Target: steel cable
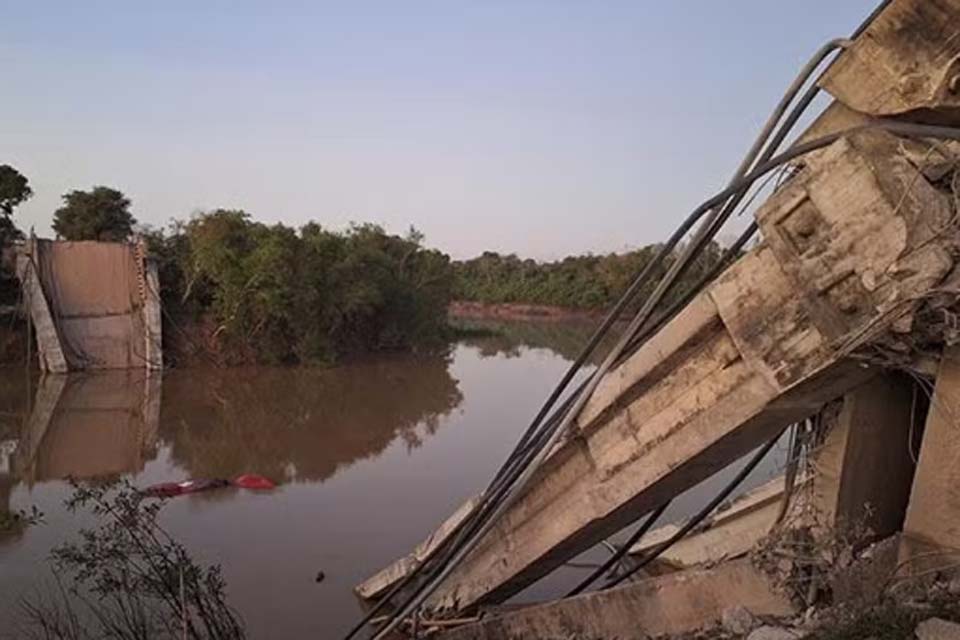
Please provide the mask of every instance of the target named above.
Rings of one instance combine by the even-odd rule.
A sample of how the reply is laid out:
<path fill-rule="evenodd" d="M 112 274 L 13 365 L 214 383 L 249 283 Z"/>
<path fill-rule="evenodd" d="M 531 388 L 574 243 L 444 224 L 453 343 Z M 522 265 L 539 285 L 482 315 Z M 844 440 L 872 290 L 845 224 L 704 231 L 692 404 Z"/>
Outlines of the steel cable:
<path fill-rule="evenodd" d="M 654 307 L 666 289 L 667 275 L 658 286 L 654 296 L 648 299 L 614 348 L 576 396 L 572 406 L 544 435 L 542 442 L 516 469 L 496 497 L 495 506 L 484 511 L 484 523 L 471 523 L 472 534 L 465 539 L 461 536 L 460 543 L 438 573 L 422 584 L 374 638 L 378 640 L 395 628 L 397 624 L 430 595 L 472 549 L 517 495 L 518 487 L 522 488 L 556 442 L 560 434 L 564 433 L 592 393 L 600 379 L 640 327 L 648 320 Z M 680 226 L 687 229 L 704 215 L 770 171 L 805 154 L 824 148 L 845 136 L 868 130 L 879 129 L 907 136 L 920 137 L 931 137 L 960 140 L 960 128 L 882 121 L 875 121 L 845 131 L 827 135 L 795 146 L 762 164 L 699 206 Z M 682 266 L 671 270 L 674 276 L 682 270 Z M 702 240 L 706 233 L 700 233 L 698 239 Z"/>

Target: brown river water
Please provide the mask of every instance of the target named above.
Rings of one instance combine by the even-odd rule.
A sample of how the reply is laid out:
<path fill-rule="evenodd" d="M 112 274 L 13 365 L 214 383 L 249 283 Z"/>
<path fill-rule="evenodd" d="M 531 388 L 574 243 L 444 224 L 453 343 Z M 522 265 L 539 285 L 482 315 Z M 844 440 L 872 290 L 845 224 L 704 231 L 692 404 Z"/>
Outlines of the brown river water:
<path fill-rule="evenodd" d="M 174 369 L 153 382 L 125 373 L 74 375 L 67 378 L 28 381 L 22 369 L 0 369 L 0 510 L 39 508 L 44 522 L 15 534 L 0 534 L 0 638 L 16 623 L 19 599 L 40 593 L 50 586 L 49 550 L 92 523 L 62 506 L 72 490 L 63 478 L 126 477 L 137 486 L 196 478 L 230 478 L 243 473 L 265 474 L 280 485 L 275 491 L 262 493 L 225 489 L 171 499 L 163 509 L 162 524 L 201 561 L 221 564 L 231 604 L 239 611 L 252 638 L 339 638 L 363 612 L 351 588 L 409 550 L 461 503 L 482 488 L 513 446 L 525 426 L 590 332 L 584 322 L 500 323 L 501 335 L 463 340 L 444 355 L 385 357 L 328 369 L 310 368 Z M 738 468 L 734 465 L 676 500 L 662 521 L 675 521 L 697 510 Z M 590 570 L 564 566 L 517 597 L 518 602 L 558 596 Z M 773 458 L 754 471 L 742 489 L 758 485 L 776 474 L 783 446 Z M 591 562 L 603 560 L 608 552 L 598 547 L 577 560 Z"/>

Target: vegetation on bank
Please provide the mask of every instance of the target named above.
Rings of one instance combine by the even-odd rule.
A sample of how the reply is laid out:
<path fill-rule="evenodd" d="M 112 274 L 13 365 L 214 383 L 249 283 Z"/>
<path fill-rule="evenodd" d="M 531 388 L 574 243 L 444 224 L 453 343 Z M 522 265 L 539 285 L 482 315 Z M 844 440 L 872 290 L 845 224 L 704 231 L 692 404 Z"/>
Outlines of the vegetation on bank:
<path fill-rule="evenodd" d="M 556 262 L 540 262 L 489 252 L 470 260 L 452 262 L 446 254 L 423 246 L 423 236 L 413 228 L 404 236 L 390 234 L 377 225 L 357 224 L 344 231 L 332 231 L 313 221 L 299 228 L 257 222 L 245 211 L 221 209 L 204 212 L 160 230 L 141 229 L 130 210 L 131 200 L 116 189 L 98 185 L 87 191 L 71 191 L 63 196 L 63 204 L 54 214 L 53 227 L 59 239 L 117 241 L 128 240 L 137 229 L 147 241 L 150 253 L 159 260 L 162 302 L 165 313 L 165 346 L 171 355 L 205 354 L 224 364 L 330 362 L 351 353 L 410 348 L 455 336 L 445 319 L 450 300 L 543 305 L 589 310 L 608 308 L 622 294 L 634 276 L 652 260 L 660 246 L 651 245 L 623 254 L 572 256 Z M 26 178 L 11 166 L 0 166 L 0 247 L 24 238 L 12 220 L 15 208 L 33 194 Z M 718 260 L 720 248 L 711 243 L 669 296 L 673 300 L 691 286 Z M 0 305 L 16 303 L 16 284 L 9 266 L 0 275 Z M 670 264 L 669 260 L 657 267 L 655 275 L 662 275 Z"/>
<path fill-rule="evenodd" d="M 421 235 L 413 229 L 405 236 L 390 235 L 376 225 L 355 225 L 342 232 L 328 230 L 312 222 L 296 230 L 281 224 L 267 225 L 255 221 L 244 211 L 216 210 L 173 225 L 168 231 L 146 234 L 151 254 L 159 259 L 163 304 L 174 324 L 201 327 L 200 339 L 212 341 L 228 362 L 245 361 L 276 362 L 327 362 L 348 353 L 407 348 L 443 339 L 453 279 L 449 256 L 423 246 Z"/>
<path fill-rule="evenodd" d="M 222 364 L 330 362 L 348 353 L 410 348 L 440 341 L 447 336 L 446 309 L 452 296 L 453 274 L 448 255 L 423 247 L 423 236 L 413 228 L 404 236 L 390 234 L 375 224 L 354 225 L 344 231 L 331 231 L 312 221 L 298 229 L 281 224 L 268 225 L 255 221 L 245 211 L 220 209 L 202 213 L 162 230 L 141 229 L 130 211 L 131 201 L 118 190 L 98 185 L 87 191 L 71 191 L 63 196 L 64 205 L 55 212 L 53 226 L 58 238 L 69 240 L 123 241 L 139 230 L 160 266 L 161 295 L 165 314 L 165 347 L 204 353 Z M 26 179 L 12 167 L 0 167 L 0 231 L 11 230 L 0 239 L 3 247 L 23 237 L 11 220 L 13 208 L 31 195 Z"/>
<path fill-rule="evenodd" d="M 22 239 L 23 235 L 12 220 L 16 208 L 31 197 L 33 193 L 26 177 L 13 167 L 5 164 L 0 166 L 0 308 L 16 303 L 18 294 L 12 261 L 5 254 L 5 248 L 9 247 L 12 243 Z"/>
<path fill-rule="evenodd" d="M 571 256 L 558 261 L 542 262 L 487 251 L 477 258 L 454 263 L 455 278 L 454 299 L 491 304 L 513 303 L 546 305 L 585 310 L 605 309 L 613 305 L 626 289 L 632 280 L 655 257 L 661 245 L 653 244 L 636 250 L 621 254 Z M 722 251 L 716 243 L 710 243 L 667 298 L 668 303 L 680 296 L 698 281 L 716 263 Z M 672 262 L 672 257 L 658 266 L 653 275 L 658 277 L 664 274 Z M 652 284 L 648 291 L 641 291 L 640 300 L 652 292 Z"/>

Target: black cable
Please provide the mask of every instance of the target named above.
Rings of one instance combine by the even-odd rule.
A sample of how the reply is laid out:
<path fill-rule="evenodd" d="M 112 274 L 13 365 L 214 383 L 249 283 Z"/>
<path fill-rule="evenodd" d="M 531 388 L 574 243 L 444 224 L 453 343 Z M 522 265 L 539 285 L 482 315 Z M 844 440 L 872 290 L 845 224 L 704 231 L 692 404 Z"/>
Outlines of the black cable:
<path fill-rule="evenodd" d="M 632 569 L 618 577 L 603 587 L 604 591 L 617 585 L 649 564 L 681 539 L 691 530 L 699 524 L 730 495 L 753 470 L 767 454 L 779 439 L 783 432 L 781 431 L 758 451 L 733 479 L 708 503 L 696 514 L 682 525 L 680 529 L 669 538 L 643 557 Z"/>
<path fill-rule="evenodd" d="M 691 213 L 671 239 L 678 236 L 681 229 L 687 230 L 704 215 L 770 171 L 803 155 L 830 145 L 845 136 L 868 130 L 878 129 L 907 136 L 932 137 L 960 140 L 960 129 L 956 128 L 889 121 L 874 121 L 848 130 L 827 135 L 795 146 L 763 163 L 716 195 L 706 201 Z M 502 483 L 492 507 L 492 514 L 496 514 L 503 507 L 501 503 L 519 477 L 526 473 L 529 463 L 543 452 L 540 448 L 533 448 L 530 453 L 514 464 Z M 399 617 L 405 616 L 410 606 L 416 606 L 435 589 L 451 570 L 442 564 L 439 573 L 435 570 L 427 582 L 418 587 L 400 608 Z M 451 560 L 468 552 L 476 541 L 472 535 L 460 536 L 448 556 Z M 631 324 L 630 333 L 634 332 L 648 320 L 657 300 L 650 304 L 650 299 Z M 556 429 L 564 420 L 559 420 L 540 431 L 538 443 L 541 448 L 556 436 Z M 488 523 L 483 521 L 490 517 L 491 510 L 489 502 L 482 513 L 470 527 L 471 533 L 483 532 Z M 672 282 L 660 282 L 659 298 Z M 381 633 L 395 626 L 395 619 Z M 420 564 L 414 572 L 419 571 L 426 562 Z M 617 308 L 622 309 L 626 304 L 618 304 Z M 701 234 L 700 245 L 706 234 Z M 469 515 L 466 520 L 475 520 Z M 674 277 L 680 269 L 673 271 Z M 639 288 L 631 286 L 633 291 Z"/>
<path fill-rule="evenodd" d="M 597 579 L 602 576 L 607 572 L 628 553 L 633 546 L 642 536 L 646 534 L 659 518 L 670 504 L 669 500 L 651 513 L 646 519 L 628 539 L 619 548 L 610 558 L 576 586 L 564 597 L 571 597 L 580 593 L 588 587 Z"/>
<path fill-rule="evenodd" d="M 549 411 L 548 407 L 552 405 L 575 374 L 582 367 L 583 362 L 577 362 L 570 370 L 552 394 L 521 439 L 519 445 L 501 468 L 491 485 L 494 485 L 502 472 L 510 466 L 510 463 L 516 460 L 517 452 L 521 452 L 525 450 L 530 439 L 533 438 L 544 417 Z M 608 315 L 601 327 L 592 338 L 588 347 L 584 352 L 589 354 L 594 349 L 615 319 L 626 305 L 626 298 L 631 296 L 624 296 L 621 300 L 624 304 L 622 305 L 618 304 L 614 312 Z M 818 91 L 814 88 L 810 91 L 808 91 L 804 98 L 803 102 L 804 109 L 815 96 Z M 778 144 L 783 139 L 789 130 L 789 126 L 782 127 L 775 140 Z M 792 126 L 796 121 L 803 109 L 795 109 L 788 122 Z M 697 255 L 702 248 L 702 243 L 701 246 L 695 247 L 693 251 L 687 252 L 687 256 L 692 256 Z M 645 269 L 641 276 L 636 279 L 633 284 L 638 285 L 645 280 L 644 276 L 648 269 Z M 660 297 L 674 283 L 669 281 L 661 292 Z M 777 148 L 777 144 L 772 144 L 767 147 L 770 151 L 767 155 Z M 675 275 L 686 269 L 688 265 L 683 265 L 673 274 Z M 637 329 L 642 328 L 644 323 L 649 318 L 645 318 L 639 322 Z M 426 564 L 426 560 L 418 565 L 414 572 L 418 571 Z M 871 17 L 859 28 L 857 34 L 870 22 Z M 509 478 L 503 486 L 508 486 L 512 483 Z M 662 253 L 655 262 L 659 263 L 662 259 Z M 874 12 L 874 15 L 880 11 L 883 7 L 883 5 Z M 712 222 L 709 227 L 715 227 L 719 226 Z M 544 434 L 550 431 L 548 429 L 543 429 Z M 536 447 L 531 447 L 530 450 L 536 450 Z M 731 204 L 731 209 L 737 205 Z M 518 465 L 521 470 L 524 465 Z M 473 519 L 469 515 L 467 519 Z M 587 360 L 584 356 L 583 361 Z M 650 307 L 654 307 L 656 303 Z M 522 456 L 526 458 L 529 456 Z"/>
<path fill-rule="evenodd" d="M 682 225 L 634 280 L 615 306 L 607 315 L 578 357 L 571 365 L 542 407 L 492 481 L 491 486 L 495 485 L 497 481 L 523 451 L 553 405 L 573 378 L 605 336 L 610 328 L 633 299 L 650 274 L 673 250 L 695 221 L 690 219 L 688 224 Z M 738 175 L 742 174 L 745 168 L 760 149 L 771 128 L 781 116 L 791 98 L 800 89 L 796 81 L 768 121 L 765 132 L 759 138 L 738 171 Z M 832 50 L 837 46 L 836 41 L 832 41 L 818 52 L 813 61 L 807 65 L 808 69 L 802 76 L 811 74 L 816 65 Z M 382 605 L 382 600 L 347 637 L 348 640 L 371 618 Z M 431 555 L 418 565 L 412 572 L 417 574 L 430 558 L 436 554 Z M 393 589 L 385 599 L 389 600 L 399 589 Z M 781 126 L 780 139 L 784 133 Z M 790 122 L 796 122 L 795 116 Z M 453 534 L 446 539 L 454 538 Z"/>

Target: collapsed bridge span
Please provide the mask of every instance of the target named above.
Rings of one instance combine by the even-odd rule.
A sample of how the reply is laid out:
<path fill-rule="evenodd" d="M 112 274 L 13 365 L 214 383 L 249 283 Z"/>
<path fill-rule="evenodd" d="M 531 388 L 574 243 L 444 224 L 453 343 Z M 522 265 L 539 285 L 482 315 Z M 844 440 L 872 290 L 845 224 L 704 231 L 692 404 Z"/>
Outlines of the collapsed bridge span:
<path fill-rule="evenodd" d="M 763 239 L 705 287 L 653 334 L 606 369 L 575 409 L 559 442 L 550 441 L 538 464 L 493 509 L 481 498 L 464 506 L 417 550 L 357 588 L 367 599 L 413 590 L 398 613 L 402 616 L 421 606 L 434 612 L 472 612 L 507 599 L 573 557 L 619 531 L 783 431 L 790 424 L 816 415 L 826 406 L 889 368 L 936 371 L 938 354 L 953 341 L 952 319 L 960 294 L 958 207 L 960 200 L 960 66 L 960 0 L 892 0 L 857 35 L 818 82 L 837 99 L 795 144 L 793 170 L 754 215 Z M 769 154 L 754 162 L 745 187 L 731 188 L 704 208 L 708 211 L 734 209 L 751 182 L 768 171 Z M 692 246 L 715 233 L 724 219 L 711 213 Z M 604 632 L 601 610 L 594 608 L 594 618 L 571 631 Z M 411 578 L 438 557 L 446 564 L 419 584 Z M 909 486 L 913 471 L 895 477 Z M 852 455 L 844 464 L 865 464 Z"/>

